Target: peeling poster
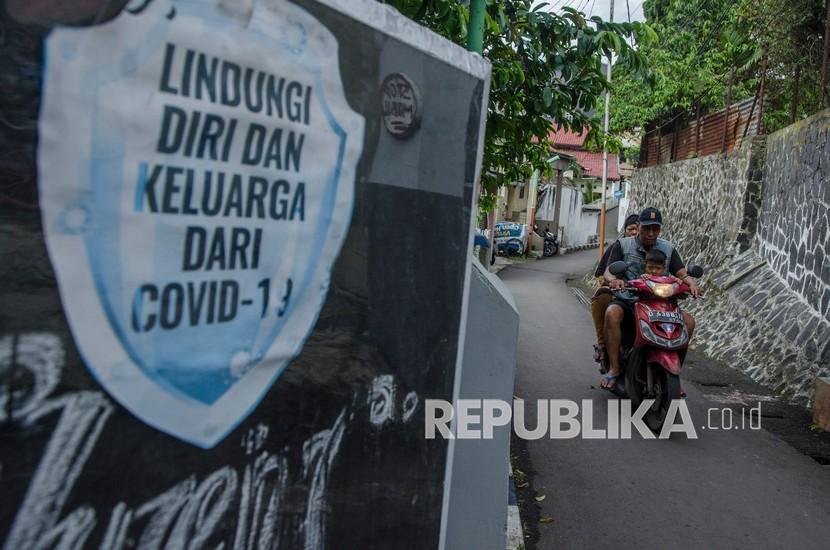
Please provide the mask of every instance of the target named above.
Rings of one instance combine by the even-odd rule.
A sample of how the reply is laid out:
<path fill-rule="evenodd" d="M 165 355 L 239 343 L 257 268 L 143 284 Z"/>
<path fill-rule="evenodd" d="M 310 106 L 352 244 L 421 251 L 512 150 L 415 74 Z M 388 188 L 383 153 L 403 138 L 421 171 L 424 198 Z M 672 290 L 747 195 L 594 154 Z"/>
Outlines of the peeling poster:
<path fill-rule="evenodd" d="M 155 1 L 96 27 L 55 29 L 47 38 L 38 158 L 40 200 L 47 244 L 72 332 L 89 370 L 112 397 L 145 422 L 180 439 L 205 448 L 214 446 L 251 412 L 309 336 L 326 296 L 331 270 L 347 232 L 353 204 L 355 172 L 363 141 L 364 121 L 345 101 L 334 35 L 307 12 L 292 4 L 256 2 L 249 13 L 232 14 L 215 1 Z"/>

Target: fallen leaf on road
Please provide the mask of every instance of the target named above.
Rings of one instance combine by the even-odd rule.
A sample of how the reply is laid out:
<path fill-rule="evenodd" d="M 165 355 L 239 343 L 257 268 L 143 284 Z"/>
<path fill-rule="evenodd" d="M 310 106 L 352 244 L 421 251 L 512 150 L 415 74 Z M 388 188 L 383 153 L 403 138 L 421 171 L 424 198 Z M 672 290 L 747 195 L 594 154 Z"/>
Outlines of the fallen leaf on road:
<path fill-rule="evenodd" d="M 540 517 L 539 522 L 540 523 L 552 523 L 554 522 L 554 518 L 549 516 L 543 516 L 545 517 Z"/>
<path fill-rule="evenodd" d="M 518 485 L 517 483 L 516 488 L 521 489 L 527 488 L 529 485 L 529 483 L 528 482 L 524 482 L 519 484 Z"/>
<path fill-rule="evenodd" d="M 546 495 L 542 494 L 544 495 L 538 495 L 534 498 L 537 502 L 541 502 L 546 499 Z"/>

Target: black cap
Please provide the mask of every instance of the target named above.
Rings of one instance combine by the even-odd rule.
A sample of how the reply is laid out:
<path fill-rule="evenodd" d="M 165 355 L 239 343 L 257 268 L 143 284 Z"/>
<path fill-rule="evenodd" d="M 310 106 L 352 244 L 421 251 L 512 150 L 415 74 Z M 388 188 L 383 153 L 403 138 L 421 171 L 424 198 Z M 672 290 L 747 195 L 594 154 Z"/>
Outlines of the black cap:
<path fill-rule="evenodd" d="M 653 207 L 647 207 L 641 211 L 639 217 L 639 221 L 640 225 L 658 225 L 662 226 L 662 216 L 659 210 Z"/>

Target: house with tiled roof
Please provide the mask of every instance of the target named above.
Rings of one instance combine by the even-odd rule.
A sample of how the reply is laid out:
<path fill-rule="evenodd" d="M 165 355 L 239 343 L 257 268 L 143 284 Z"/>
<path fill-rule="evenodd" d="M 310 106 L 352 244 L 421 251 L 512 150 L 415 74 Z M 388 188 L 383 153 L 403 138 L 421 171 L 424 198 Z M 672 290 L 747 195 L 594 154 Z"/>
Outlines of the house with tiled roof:
<path fill-rule="evenodd" d="M 599 212 L 601 206 L 603 159 L 603 153 L 599 151 L 589 151 L 585 144 L 588 134 L 588 130 L 584 129 L 580 132 L 573 132 L 560 127 L 552 131 L 549 135 L 549 139 L 553 144 L 553 152 L 561 154 L 566 154 L 573 157 L 578 164 L 572 171 L 566 172 L 565 177 L 584 194 L 584 203 L 582 207 L 586 214 Z M 606 234 L 616 234 L 619 214 L 619 200 L 615 195 L 621 188 L 621 182 L 620 159 L 618 155 L 609 152 L 608 157 L 607 171 Z"/>
<path fill-rule="evenodd" d="M 553 178 L 516 182 L 499 190 L 496 213 L 497 220 L 524 223 L 537 223 L 540 229 L 548 228 L 560 235 L 560 242 L 566 247 L 579 246 L 596 242 L 599 234 L 599 218 L 602 171 L 602 153 L 589 151 L 585 145 L 588 134 L 587 130 L 578 133 L 559 129 L 552 132 L 548 137 L 554 145 L 551 154 L 551 162 L 557 162 Z M 620 169 L 618 155 L 608 154 L 608 201 L 606 205 L 606 234 L 613 235 L 617 233 L 618 201 L 613 197 L 620 184 Z"/>
<path fill-rule="evenodd" d="M 579 172 L 572 175 L 573 181 L 586 180 L 596 180 L 601 186 L 603 159 L 603 152 L 589 151 L 585 145 L 588 133 L 586 128 L 580 133 L 572 132 L 559 127 L 548 136 L 553 145 L 553 150 L 574 157 L 582 168 Z M 615 183 L 609 183 L 609 190 L 618 188 L 620 177 L 620 163 L 618 155 L 608 153 L 608 171 L 607 180 Z"/>

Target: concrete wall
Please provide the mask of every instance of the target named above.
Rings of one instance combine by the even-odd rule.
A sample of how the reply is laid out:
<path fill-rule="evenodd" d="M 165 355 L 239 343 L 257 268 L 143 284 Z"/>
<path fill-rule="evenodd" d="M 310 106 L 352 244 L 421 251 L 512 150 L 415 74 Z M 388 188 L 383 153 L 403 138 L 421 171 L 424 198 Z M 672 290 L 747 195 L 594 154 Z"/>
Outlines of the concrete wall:
<path fill-rule="evenodd" d="M 598 234 L 598 225 L 599 221 L 598 212 L 583 210 L 584 198 L 582 192 L 571 181 L 562 185 L 562 197 L 560 207 L 559 234 L 563 247 L 572 247 L 586 244 Z M 551 184 L 542 195 L 542 200 L 537 215 L 538 225 L 543 229 L 547 223 L 553 229 L 555 191 L 555 184 Z"/>
<path fill-rule="evenodd" d="M 662 210 L 665 224 L 662 236 L 676 243 L 687 264 L 698 263 L 707 268 L 707 300 L 686 304 L 699 320 L 694 344 L 803 405 L 812 402 L 815 377 L 830 373 L 830 319 L 828 312 L 830 269 L 828 230 L 830 175 L 828 136 L 830 110 L 764 138 L 758 138 L 726 156 L 716 155 L 638 170 L 633 177 L 629 213 L 651 204 Z"/>
<path fill-rule="evenodd" d="M 451 442 L 452 469 L 448 478 L 446 543 L 445 548 L 455 550 L 501 550 L 505 548 L 510 430 L 510 425 L 495 428 L 492 439 L 464 439 Z M 511 294 L 502 281 L 473 259 L 464 359 L 459 382 L 459 399 L 496 399 L 512 403 L 518 333 L 519 315 Z"/>
<path fill-rule="evenodd" d="M 619 200 L 619 215 L 617 221 L 617 232 L 621 233 L 624 229 L 623 225 L 625 221 L 626 215 L 629 209 L 630 200 L 629 199 L 631 192 L 631 183 L 629 179 L 623 182 L 623 187 L 625 191 L 625 195 Z"/>
<path fill-rule="evenodd" d="M 605 236 L 606 241 L 613 241 L 618 234 L 617 226 L 619 225 L 619 219 L 621 212 L 621 210 L 618 205 L 610 201 L 606 202 Z M 599 217 L 598 215 L 597 226 L 599 229 Z"/>
<path fill-rule="evenodd" d="M 527 223 L 527 212 L 529 189 L 529 184 L 525 183 L 524 185 L 506 186 L 506 200 L 504 210 L 504 215 L 503 219 L 506 221 L 513 221 L 521 223 Z"/>

